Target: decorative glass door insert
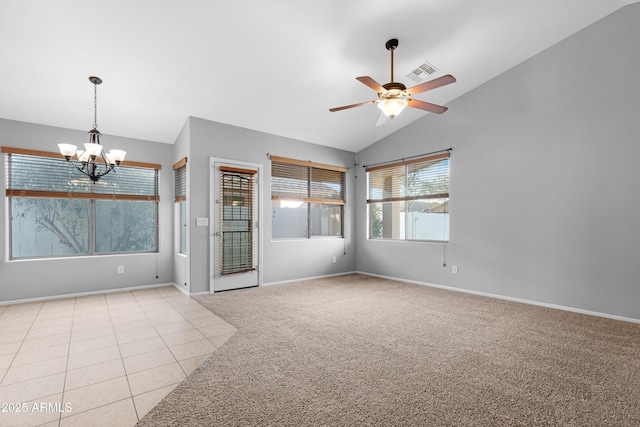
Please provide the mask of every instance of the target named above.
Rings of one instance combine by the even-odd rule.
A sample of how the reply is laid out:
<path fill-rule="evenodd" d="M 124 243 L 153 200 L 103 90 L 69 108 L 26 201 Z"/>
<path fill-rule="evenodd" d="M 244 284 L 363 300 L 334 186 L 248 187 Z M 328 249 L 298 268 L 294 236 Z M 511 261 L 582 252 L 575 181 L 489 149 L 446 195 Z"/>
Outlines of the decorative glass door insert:
<path fill-rule="evenodd" d="M 220 271 L 221 275 L 240 273 L 254 270 L 254 251 L 253 242 L 255 214 L 254 203 L 254 177 L 255 171 L 221 166 L 220 171 L 220 232 L 220 239 L 221 249 L 218 253 L 221 257 L 220 263 L 221 267 Z"/>

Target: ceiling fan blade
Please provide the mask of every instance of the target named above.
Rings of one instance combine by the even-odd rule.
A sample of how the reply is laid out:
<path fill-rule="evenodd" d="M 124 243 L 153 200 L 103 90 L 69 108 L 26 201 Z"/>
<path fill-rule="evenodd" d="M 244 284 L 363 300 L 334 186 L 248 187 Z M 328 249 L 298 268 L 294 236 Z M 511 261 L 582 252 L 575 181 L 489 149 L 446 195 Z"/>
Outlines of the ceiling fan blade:
<path fill-rule="evenodd" d="M 406 90 L 407 94 L 412 95 L 424 92 L 446 85 L 456 82 L 456 78 L 451 75 L 446 75 L 430 81 L 417 85 Z"/>
<path fill-rule="evenodd" d="M 380 114 L 375 125 L 376 127 L 383 126 L 388 123 L 389 119 L 390 120 L 388 116 L 387 116 L 382 112 L 380 112 Z"/>
<path fill-rule="evenodd" d="M 446 107 L 418 100 L 412 99 L 407 99 L 408 105 L 410 107 L 421 109 L 432 113 L 441 114 L 449 109 Z"/>
<path fill-rule="evenodd" d="M 356 78 L 358 80 L 364 84 L 368 86 L 374 90 L 378 93 L 385 93 L 388 91 L 378 83 L 375 80 L 368 76 L 361 76 Z"/>
<path fill-rule="evenodd" d="M 373 101 L 369 101 L 350 105 L 339 107 L 329 109 L 329 111 L 334 112 L 352 108 L 361 106 L 378 102 L 378 100 L 371 100 Z"/>

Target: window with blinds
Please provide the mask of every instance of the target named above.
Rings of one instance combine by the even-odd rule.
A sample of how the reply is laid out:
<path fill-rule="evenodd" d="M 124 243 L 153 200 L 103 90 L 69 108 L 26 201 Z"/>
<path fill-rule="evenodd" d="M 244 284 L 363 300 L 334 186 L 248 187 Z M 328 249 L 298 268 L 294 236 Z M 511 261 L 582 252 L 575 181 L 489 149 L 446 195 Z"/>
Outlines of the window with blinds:
<path fill-rule="evenodd" d="M 174 195 L 176 203 L 186 201 L 186 171 L 187 159 L 188 158 L 184 157 L 173 165 L 174 175 Z"/>
<path fill-rule="evenodd" d="M 137 252 L 157 252 L 158 172 L 160 165 L 132 162 L 124 162 L 122 167 L 104 176 L 94 184 L 71 164 L 67 162 L 57 153 L 2 147 L 2 151 L 5 155 L 6 185 L 6 196 L 9 197 L 11 254 L 11 259 Z"/>
<path fill-rule="evenodd" d="M 374 239 L 417 240 L 432 241 L 449 241 L 449 164 L 450 156 L 447 152 L 430 156 L 384 165 L 370 167 L 366 168 L 368 189 L 367 201 L 369 218 L 369 238 Z"/>
<path fill-rule="evenodd" d="M 103 177 L 94 184 L 84 175 L 67 162 L 58 153 L 48 153 L 3 147 L 2 152 L 6 154 L 6 196 L 47 197 L 58 197 L 121 200 L 158 200 L 158 178 L 157 171 L 160 165 L 144 164 L 137 163 L 138 166 L 129 166 L 120 168 Z"/>
<path fill-rule="evenodd" d="M 187 223 L 186 204 L 187 192 L 186 188 L 187 172 L 187 157 L 184 157 L 173 165 L 174 175 L 174 200 L 177 205 L 178 212 L 176 214 L 177 222 L 175 226 L 177 230 L 178 240 L 178 253 L 185 254 L 187 253 Z"/>
<path fill-rule="evenodd" d="M 286 158 L 271 156 L 272 237 L 276 239 L 283 238 L 343 237 L 343 220 L 345 200 L 345 182 L 346 168 Z"/>

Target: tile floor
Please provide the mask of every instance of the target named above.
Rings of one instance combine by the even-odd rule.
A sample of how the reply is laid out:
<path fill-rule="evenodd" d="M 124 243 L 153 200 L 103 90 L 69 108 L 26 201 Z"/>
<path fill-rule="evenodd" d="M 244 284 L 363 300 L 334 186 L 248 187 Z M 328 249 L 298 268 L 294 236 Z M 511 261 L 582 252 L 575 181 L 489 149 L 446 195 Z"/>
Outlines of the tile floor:
<path fill-rule="evenodd" d="M 19 304 L 0 307 L 0 426 L 44 426 L 48 427 L 79 426 L 133 426 L 140 419 L 203 361 L 220 347 L 235 333 L 236 329 L 172 286 L 140 290 Z"/>

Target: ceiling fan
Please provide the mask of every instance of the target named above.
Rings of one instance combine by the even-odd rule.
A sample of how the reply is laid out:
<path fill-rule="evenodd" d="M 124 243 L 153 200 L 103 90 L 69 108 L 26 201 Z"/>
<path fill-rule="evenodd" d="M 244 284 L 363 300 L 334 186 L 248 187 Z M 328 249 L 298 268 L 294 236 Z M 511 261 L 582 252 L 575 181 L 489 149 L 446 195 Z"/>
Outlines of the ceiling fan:
<path fill-rule="evenodd" d="M 392 39 L 387 41 L 385 46 L 391 53 L 391 82 L 381 85 L 368 75 L 355 78 L 376 91 L 378 95 L 378 99 L 340 107 L 332 108 L 328 111 L 334 112 L 370 104 L 377 104 L 382 113 L 378 121 L 377 125 L 384 124 L 387 118 L 391 119 L 399 114 L 407 106 L 439 114 L 443 113 L 448 109 L 446 107 L 411 98 L 413 95 L 431 90 L 449 84 L 453 83 L 457 80 L 451 75 L 446 75 L 424 83 L 408 88 L 403 84 L 399 82 L 394 82 L 394 51 L 398 46 L 398 39 Z"/>

